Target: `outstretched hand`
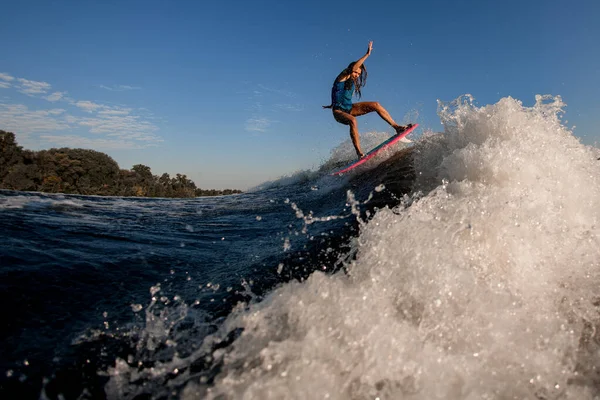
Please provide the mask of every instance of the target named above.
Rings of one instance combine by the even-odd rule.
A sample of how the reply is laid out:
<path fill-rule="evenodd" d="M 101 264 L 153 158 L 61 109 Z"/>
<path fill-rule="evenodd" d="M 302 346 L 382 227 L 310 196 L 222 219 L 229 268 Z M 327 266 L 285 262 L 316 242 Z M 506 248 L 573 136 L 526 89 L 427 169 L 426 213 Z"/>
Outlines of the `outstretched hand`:
<path fill-rule="evenodd" d="M 368 49 L 366 54 L 369 55 L 371 54 L 373 43 L 373 41 L 370 41 L 368 45 Z"/>

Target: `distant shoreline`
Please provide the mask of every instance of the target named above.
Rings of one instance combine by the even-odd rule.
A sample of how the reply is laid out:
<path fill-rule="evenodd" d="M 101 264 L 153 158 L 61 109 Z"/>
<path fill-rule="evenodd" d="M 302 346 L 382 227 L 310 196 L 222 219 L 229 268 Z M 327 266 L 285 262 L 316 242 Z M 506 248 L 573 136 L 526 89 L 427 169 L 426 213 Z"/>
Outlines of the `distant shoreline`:
<path fill-rule="evenodd" d="M 237 194 L 244 193 L 237 189 L 200 189 L 186 175 L 177 173 L 175 178 L 166 173 L 159 176 L 152 174 L 150 167 L 140 164 L 134 165 L 131 170 L 121 169 L 117 163 L 107 154 L 88 149 L 54 148 L 48 150 L 34 151 L 24 149 L 17 144 L 14 133 L 0 130 L 0 189 L 17 191 L 59 194 L 128 197 L 161 198 L 189 198 Z"/>
<path fill-rule="evenodd" d="M 244 194 L 246 192 L 240 191 L 237 193 L 217 195 L 211 195 L 188 197 L 184 198 L 174 197 L 159 197 L 137 196 L 128 196 L 106 195 L 87 194 L 73 193 L 51 192 L 32 191 L 24 190 L 9 189 L 0 187 L 0 195 L 4 192 L 19 193 L 24 193 L 30 195 L 51 195 L 74 196 L 99 197 L 131 198 L 150 199 L 162 200 L 161 199 L 167 200 L 176 199 L 190 199 L 206 197 L 211 197 L 232 196 L 240 194 Z"/>

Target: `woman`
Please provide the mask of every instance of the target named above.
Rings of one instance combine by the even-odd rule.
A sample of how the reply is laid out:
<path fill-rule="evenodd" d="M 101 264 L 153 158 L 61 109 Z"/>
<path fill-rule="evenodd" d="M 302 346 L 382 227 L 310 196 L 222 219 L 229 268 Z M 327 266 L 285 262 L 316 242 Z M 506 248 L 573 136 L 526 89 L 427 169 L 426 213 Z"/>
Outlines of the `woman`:
<path fill-rule="evenodd" d="M 335 120 L 339 123 L 350 126 L 350 135 L 357 154 L 360 159 L 365 156 L 361 150 L 356 117 L 375 111 L 383 119 L 393 127 L 397 133 L 401 133 L 413 125 L 401 126 L 396 123 L 385 109 L 377 102 L 364 102 L 352 103 L 352 97 L 355 93 L 360 99 L 361 95 L 361 88 L 366 84 L 367 72 L 364 62 L 371 54 L 373 41 L 368 43 L 368 49 L 365 55 L 358 60 L 349 64 L 337 77 L 334 82 L 331 93 L 332 99 L 332 104 L 323 108 L 332 108 Z"/>

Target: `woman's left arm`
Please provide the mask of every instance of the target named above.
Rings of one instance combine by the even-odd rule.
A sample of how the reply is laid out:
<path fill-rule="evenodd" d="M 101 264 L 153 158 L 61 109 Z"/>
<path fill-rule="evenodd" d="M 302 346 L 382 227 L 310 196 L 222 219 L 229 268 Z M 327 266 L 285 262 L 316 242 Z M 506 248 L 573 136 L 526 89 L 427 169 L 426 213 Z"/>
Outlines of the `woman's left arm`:
<path fill-rule="evenodd" d="M 368 49 L 365 55 L 355 62 L 354 68 L 356 68 L 361 67 L 365 60 L 370 56 L 372 49 L 373 42 L 371 40 L 368 45 Z"/>

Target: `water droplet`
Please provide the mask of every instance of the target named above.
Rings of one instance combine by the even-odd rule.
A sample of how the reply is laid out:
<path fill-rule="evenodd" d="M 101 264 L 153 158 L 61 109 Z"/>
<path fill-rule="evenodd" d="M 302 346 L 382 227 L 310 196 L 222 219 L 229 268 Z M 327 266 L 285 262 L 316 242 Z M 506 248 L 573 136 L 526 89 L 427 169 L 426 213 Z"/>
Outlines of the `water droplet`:
<path fill-rule="evenodd" d="M 137 312 L 141 311 L 143 307 L 142 306 L 141 304 L 131 304 L 132 311 L 137 313 Z"/>

